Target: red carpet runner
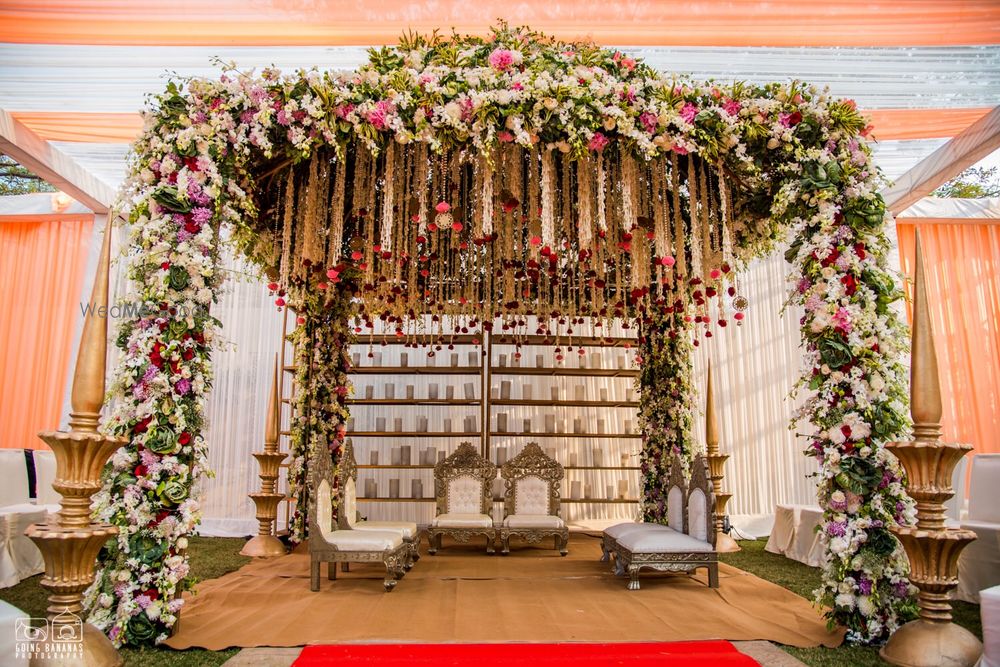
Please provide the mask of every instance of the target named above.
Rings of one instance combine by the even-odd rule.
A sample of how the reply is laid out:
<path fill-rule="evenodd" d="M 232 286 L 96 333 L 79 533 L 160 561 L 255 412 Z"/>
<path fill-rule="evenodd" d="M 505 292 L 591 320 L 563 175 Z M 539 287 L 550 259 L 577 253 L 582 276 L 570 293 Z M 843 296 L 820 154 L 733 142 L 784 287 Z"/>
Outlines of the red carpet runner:
<path fill-rule="evenodd" d="M 663 643 L 575 643 L 553 644 L 530 643 L 478 644 L 354 644 L 306 646 L 292 667 L 318 667 L 324 665 L 343 667 L 377 666 L 382 667 L 462 666 L 489 667 L 591 667 L 617 665 L 626 667 L 759 667 L 759 663 L 738 651 L 729 641 L 695 641 Z"/>

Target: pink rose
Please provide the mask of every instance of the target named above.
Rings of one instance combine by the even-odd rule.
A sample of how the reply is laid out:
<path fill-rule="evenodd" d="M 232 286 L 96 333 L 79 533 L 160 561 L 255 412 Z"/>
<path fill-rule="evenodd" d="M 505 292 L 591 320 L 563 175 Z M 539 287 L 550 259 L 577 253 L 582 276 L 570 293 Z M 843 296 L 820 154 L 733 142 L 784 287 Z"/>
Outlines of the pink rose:
<path fill-rule="evenodd" d="M 514 53 L 508 49 L 497 48 L 489 54 L 488 61 L 491 67 L 498 71 L 505 71 L 513 65 L 515 60 Z"/>
<path fill-rule="evenodd" d="M 737 101 L 730 98 L 723 104 L 723 109 L 727 114 L 731 116 L 735 116 L 739 114 L 740 110 L 742 109 L 742 105 Z"/>
<path fill-rule="evenodd" d="M 699 111 L 698 107 L 692 103 L 688 102 L 680 109 L 680 116 L 688 123 L 692 123 L 697 115 Z"/>
<path fill-rule="evenodd" d="M 609 140 L 600 132 L 595 132 L 588 143 L 589 150 L 597 152 L 603 151 L 604 148 L 609 144 Z"/>

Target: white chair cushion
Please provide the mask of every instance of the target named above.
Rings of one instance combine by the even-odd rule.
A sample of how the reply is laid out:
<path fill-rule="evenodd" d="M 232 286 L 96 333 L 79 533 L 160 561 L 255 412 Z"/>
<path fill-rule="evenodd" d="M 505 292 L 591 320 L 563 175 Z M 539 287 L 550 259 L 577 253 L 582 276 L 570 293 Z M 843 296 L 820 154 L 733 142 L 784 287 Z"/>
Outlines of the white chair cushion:
<path fill-rule="evenodd" d="M 322 479 L 317 487 L 317 509 L 316 524 L 324 531 L 332 531 L 334 527 L 332 519 L 332 501 L 331 488 L 329 483 L 326 479 Z"/>
<path fill-rule="evenodd" d="M 488 515 L 476 513 L 448 513 L 436 516 L 432 522 L 432 526 L 439 527 L 445 527 L 460 528 L 467 527 L 471 528 L 488 527 L 493 527 L 493 519 Z"/>
<path fill-rule="evenodd" d="M 344 493 L 344 502 L 341 511 L 345 513 L 346 520 L 349 526 L 354 527 L 356 522 L 358 513 L 357 508 L 357 498 L 356 483 L 354 479 L 349 478 L 345 484 Z"/>
<path fill-rule="evenodd" d="M 483 480 L 468 475 L 464 475 L 449 480 L 447 514 L 480 514 L 482 510 L 483 488 Z"/>
<path fill-rule="evenodd" d="M 0 486 L 0 506 L 30 503 L 27 470 L 24 451 L 20 449 L 0 449 L 0 478 L 3 482 Z"/>
<path fill-rule="evenodd" d="M 708 541 L 708 524 L 707 497 L 702 489 L 698 488 L 692 490 L 688 499 L 688 534 L 700 541 Z"/>
<path fill-rule="evenodd" d="M 550 487 L 548 482 L 536 476 L 527 476 L 516 481 L 515 506 L 515 514 L 522 515 L 544 515 L 549 514 Z"/>
<path fill-rule="evenodd" d="M 343 551 L 381 551 L 395 549 L 402 545 L 402 537 L 399 532 L 379 531 L 334 530 L 336 531 L 323 531 L 323 538 L 328 543 Z"/>
<path fill-rule="evenodd" d="M 969 493 L 969 501 L 968 520 L 973 521 L 992 523 L 1000 523 L 1000 454 L 976 454 L 972 459 L 972 465 Z"/>
<path fill-rule="evenodd" d="M 675 553 L 698 552 L 713 552 L 712 546 L 706 542 L 698 540 L 688 535 L 674 531 L 665 532 L 661 531 L 646 531 L 626 534 L 617 540 L 618 544 L 634 553 Z"/>
<path fill-rule="evenodd" d="M 678 486 L 671 486 L 668 492 L 667 504 L 668 524 L 673 529 L 678 532 L 683 532 L 683 513 L 684 509 L 683 504 L 683 490 Z"/>
<path fill-rule="evenodd" d="M 404 539 L 410 540 L 415 539 L 418 533 L 418 529 L 417 524 L 413 522 L 371 521 L 356 522 L 352 527 L 353 530 L 379 530 L 393 532 L 399 532 Z"/>
<path fill-rule="evenodd" d="M 561 517 L 546 514 L 544 515 L 515 514 L 509 516 L 504 519 L 504 526 L 511 528 L 560 528 L 564 527 L 565 523 Z"/>
<path fill-rule="evenodd" d="M 36 474 L 36 505 L 61 504 L 61 496 L 52 487 L 56 474 L 56 460 L 54 452 L 50 450 L 34 450 L 33 457 Z"/>
<path fill-rule="evenodd" d="M 611 526 L 603 531 L 605 534 L 614 539 L 618 539 L 622 535 L 635 532 L 652 531 L 670 531 L 674 530 L 661 524 L 628 522 L 618 524 Z"/>

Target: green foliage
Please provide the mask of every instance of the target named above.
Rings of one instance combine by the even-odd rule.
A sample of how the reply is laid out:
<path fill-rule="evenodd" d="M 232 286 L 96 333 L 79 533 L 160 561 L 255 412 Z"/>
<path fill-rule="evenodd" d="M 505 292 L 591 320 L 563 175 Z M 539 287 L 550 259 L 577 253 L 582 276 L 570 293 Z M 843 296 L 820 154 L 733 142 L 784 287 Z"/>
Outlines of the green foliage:
<path fill-rule="evenodd" d="M 968 199 L 975 198 L 1000 197 L 1000 167 L 973 167 L 966 170 L 956 178 L 941 186 L 932 193 L 935 197 Z"/>
<path fill-rule="evenodd" d="M 6 155 L 0 154 L 0 196 L 27 194 L 38 192 L 54 192 L 55 188 L 42 179 L 25 168 Z"/>

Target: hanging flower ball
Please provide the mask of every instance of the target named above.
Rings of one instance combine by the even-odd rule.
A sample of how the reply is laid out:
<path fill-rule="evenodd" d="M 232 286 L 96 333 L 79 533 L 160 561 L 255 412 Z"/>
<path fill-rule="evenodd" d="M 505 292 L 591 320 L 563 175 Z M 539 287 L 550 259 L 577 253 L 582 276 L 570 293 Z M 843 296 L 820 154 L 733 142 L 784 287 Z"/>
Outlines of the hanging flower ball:
<path fill-rule="evenodd" d="M 537 236 L 532 236 L 530 240 L 531 245 L 536 246 L 536 247 L 540 245 L 542 241 L 541 237 Z"/>
<path fill-rule="evenodd" d="M 743 320 L 745 316 L 746 315 L 742 312 L 736 312 L 733 317 L 738 322 Z"/>
<path fill-rule="evenodd" d="M 275 305 L 279 308 L 284 307 L 286 304 L 285 300 L 280 297 L 275 300 Z"/>
<path fill-rule="evenodd" d="M 328 284 L 325 282 L 319 282 L 317 285 L 317 289 L 323 291 L 321 290 L 325 290 L 328 288 Z"/>
<path fill-rule="evenodd" d="M 661 264 L 667 267 L 673 267 L 676 262 L 675 258 L 672 256 L 666 256 L 661 259 Z"/>
<path fill-rule="evenodd" d="M 718 269 L 713 269 L 711 270 L 710 275 L 711 279 L 716 280 L 721 276 L 721 271 Z"/>
<path fill-rule="evenodd" d="M 440 201 L 435 207 L 435 210 L 439 213 L 443 214 L 449 212 L 451 208 L 450 204 L 444 201 Z"/>
<path fill-rule="evenodd" d="M 356 250 L 351 253 L 351 258 L 356 261 L 361 259 L 364 255 L 359 251 Z"/>
<path fill-rule="evenodd" d="M 464 227 L 462 223 L 458 221 L 454 221 L 451 226 L 452 230 L 456 232 L 460 232 L 462 231 Z"/>
<path fill-rule="evenodd" d="M 304 325 L 306 321 L 305 317 L 300 316 L 296 318 L 296 321 L 298 325 Z"/>
<path fill-rule="evenodd" d="M 337 278 L 339 275 L 339 271 L 333 268 L 330 268 L 326 273 L 327 277 L 332 280 Z"/>
<path fill-rule="evenodd" d="M 276 282 L 272 282 L 267 285 L 268 290 L 272 292 L 274 292 L 278 290 L 279 286 Z"/>

